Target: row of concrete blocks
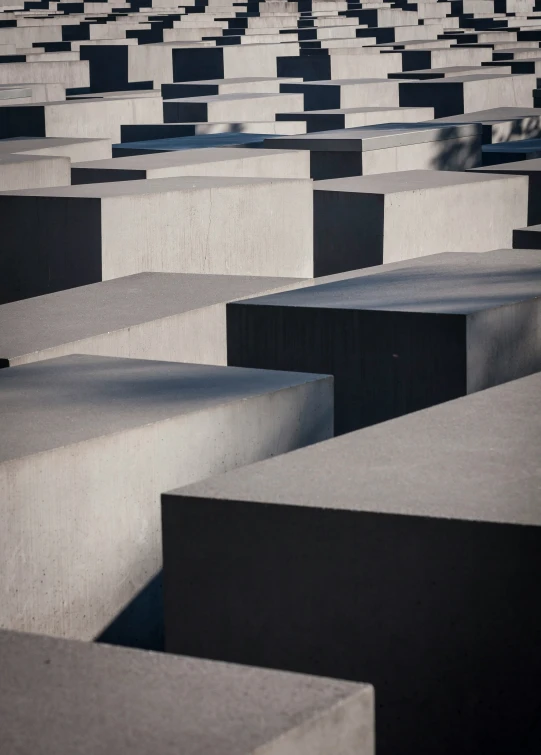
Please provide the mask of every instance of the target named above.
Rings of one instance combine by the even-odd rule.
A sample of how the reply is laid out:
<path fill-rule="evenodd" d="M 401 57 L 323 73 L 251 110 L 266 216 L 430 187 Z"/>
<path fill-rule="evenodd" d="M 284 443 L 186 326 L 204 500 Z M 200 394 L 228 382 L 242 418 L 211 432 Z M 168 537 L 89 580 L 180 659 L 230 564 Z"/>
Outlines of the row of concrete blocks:
<path fill-rule="evenodd" d="M 0 536 L 5 591 L 0 611 L 4 628 L 151 647 L 159 645 L 165 624 L 166 648 L 171 652 L 361 681 L 369 678 L 378 691 L 378 739 L 383 752 L 439 744 L 441 752 L 509 751 L 522 717 L 529 721 L 539 704 L 537 640 L 541 619 L 533 594 L 540 575 L 538 526 L 539 376 L 521 377 L 541 369 L 541 346 L 538 329 L 541 266 L 536 252 L 506 250 L 476 255 L 445 255 L 305 284 L 289 282 L 290 290 L 227 305 L 228 300 L 261 291 L 262 281 L 195 280 L 181 276 L 139 276 L 6 306 L 1 314 L 7 332 L 32 363 L 3 370 L 0 376 L 5 422 L 0 470 L 6 522 Z M 96 670 L 61 686 L 51 704 L 74 700 L 74 717 L 96 709 L 95 685 L 110 685 L 99 664 L 161 671 L 163 661 L 100 650 L 20 637 L 4 637 L 11 674 L 3 710 L 20 684 L 66 678 L 88 656 Z M 154 344 L 173 343 L 167 358 L 179 359 L 176 344 L 205 335 L 205 323 L 209 337 L 227 342 L 231 367 L 149 361 Z M 351 696 L 356 727 L 330 716 L 342 730 L 333 753 L 365 753 L 373 748 L 371 690 L 340 689 Z M 164 496 L 162 512 L 164 571 L 162 596 L 159 492 L 209 477 L 206 481 Z M 333 374 L 337 432 L 394 417 L 391 421 L 329 440 L 333 433 L 333 379 L 313 372 Z M 121 738 L 132 721 L 113 718 L 110 727 L 99 718 L 100 736 Z M 28 709 L 18 707 L 7 728 L 8 736 L 18 737 Z M 43 358 L 77 350 L 133 357 L 77 356 Z M 25 653 L 49 659 L 53 667 L 38 672 Z M 522 687 L 512 696 L 502 694 L 519 670 Z M 147 716 L 159 716 L 160 705 L 147 706 Z M 155 736 L 174 736 L 160 724 Z M 166 674 L 162 695 L 175 682 Z M 83 725 L 97 732 L 92 716 Z M 217 679 L 208 667 L 210 690 Z M 386 417 L 372 413 L 383 404 Z M 189 301 L 179 313 L 179 298 Z M 187 719 L 174 718 L 181 730 Z M 447 695 L 456 689 L 456 705 Z M 70 727 L 61 736 L 69 743 Z"/>

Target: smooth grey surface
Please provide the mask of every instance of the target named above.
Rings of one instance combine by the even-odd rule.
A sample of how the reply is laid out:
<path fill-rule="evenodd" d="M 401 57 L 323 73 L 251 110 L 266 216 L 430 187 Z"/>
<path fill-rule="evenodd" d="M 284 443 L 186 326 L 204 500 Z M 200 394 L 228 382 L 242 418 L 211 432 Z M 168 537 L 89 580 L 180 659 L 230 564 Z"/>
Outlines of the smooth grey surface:
<path fill-rule="evenodd" d="M 164 420 L 176 416 L 193 413 L 228 402 L 259 395 L 320 378 L 302 373 L 293 375 L 282 372 L 265 372 L 216 366 L 79 355 L 73 355 L 0 371 L 0 406 L 3 428 L 0 440 L 0 463 Z"/>
<path fill-rule="evenodd" d="M 541 375 L 535 375 L 418 413 L 189 486 L 162 497 L 166 623 L 166 647 L 173 652 L 372 682 L 376 688 L 377 755 L 518 753 L 540 716 L 541 606 L 535 598 L 541 576 L 541 511 L 539 506 L 541 441 Z"/>
<path fill-rule="evenodd" d="M 418 412 L 233 471 L 172 492 L 180 497 L 271 504 L 445 519 L 541 526 L 541 510 L 539 506 L 541 442 L 541 374 L 536 374 Z"/>
<path fill-rule="evenodd" d="M 468 314 L 506 305 L 541 296 L 541 257 L 523 249 L 508 250 L 504 249 L 484 253 L 438 254 L 410 261 L 408 265 L 388 272 L 385 265 L 372 268 L 372 275 L 352 278 L 253 298 L 242 303 L 247 306 L 265 306 L 323 308 L 346 310 L 379 310 L 383 311 L 452 314 Z"/>
<path fill-rule="evenodd" d="M 1 751 L 19 755 L 60 755 L 95 755 L 100 752 L 118 755 L 247 755 L 263 753 L 270 755 L 309 755 L 318 744 L 327 755 L 373 755 L 373 689 L 367 685 L 188 658 L 124 649 L 0 630 L 0 664 L 2 671 L 0 690 Z"/>
<path fill-rule="evenodd" d="M 139 324 L 259 293 L 266 289 L 277 288 L 301 281 L 297 279 L 170 273 L 141 273 L 7 304 L 0 306 L 0 360 L 10 360 L 62 344 L 76 342 L 92 336 L 132 327 Z"/>

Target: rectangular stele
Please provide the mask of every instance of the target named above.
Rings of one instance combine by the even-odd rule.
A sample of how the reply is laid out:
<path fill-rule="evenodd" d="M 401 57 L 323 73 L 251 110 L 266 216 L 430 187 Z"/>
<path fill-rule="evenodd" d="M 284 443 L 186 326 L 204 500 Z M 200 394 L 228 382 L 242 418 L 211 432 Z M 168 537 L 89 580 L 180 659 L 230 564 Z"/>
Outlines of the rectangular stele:
<path fill-rule="evenodd" d="M 519 753 L 538 719 L 541 702 L 541 603 L 537 598 L 541 576 L 541 520 L 539 474 L 541 451 L 541 375 L 537 374 L 177 490 L 162 497 L 166 631 L 166 649 L 171 652 L 371 682 L 376 690 L 378 751 L 379 755 Z"/>
<path fill-rule="evenodd" d="M 541 370 L 541 259 L 536 251 L 507 249 L 479 254 L 440 254 L 346 276 L 322 284 L 227 304 L 228 364 L 247 367 L 291 370 L 330 374 L 335 376 L 335 433 L 343 433 L 400 416 Z"/>
<path fill-rule="evenodd" d="M 0 557 L 0 627 L 86 640 L 96 637 L 131 603 L 131 610 L 108 638 L 146 647 L 161 625 L 157 576 L 161 566 L 161 540 L 159 526 L 159 496 L 164 490 L 332 436 L 332 377 L 176 363 L 76 355 L 0 370 L 0 400 L 3 423 L 0 453 Z"/>
<path fill-rule="evenodd" d="M 124 181 L 30 190 L 0 194 L 0 218 L 3 236 L 3 254 L 0 260 L 0 303 L 146 271 L 299 277 L 313 277 L 313 191 L 310 179 L 206 177 L 196 176 Z"/>
<path fill-rule="evenodd" d="M 374 691 L 370 685 L 181 657 L 7 631 L 0 631 L 2 750 L 7 753 L 53 755 L 97 751 L 94 746 L 81 748 L 81 742 L 99 744 L 99 752 L 121 755 L 203 755 L 280 755 L 289 751 L 299 755 L 374 755 Z"/>

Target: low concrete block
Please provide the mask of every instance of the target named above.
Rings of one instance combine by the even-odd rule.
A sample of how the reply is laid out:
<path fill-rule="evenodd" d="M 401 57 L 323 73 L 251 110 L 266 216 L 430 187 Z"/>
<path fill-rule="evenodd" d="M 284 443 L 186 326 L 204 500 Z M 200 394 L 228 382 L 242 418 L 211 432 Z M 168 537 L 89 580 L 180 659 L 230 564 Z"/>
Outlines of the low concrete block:
<path fill-rule="evenodd" d="M 0 366 L 14 366 L 75 353 L 227 365 L 226 303 L 300 284 L 300 279 L 160 273 L 141 273 L 134 275 L 15 302 L 0 306 Z"/>
<path fill-rule="evenodd" d="M 298 755 L 313 755 L 315 748 L 338 755 L 374 755 L 373 688 L 367 685 L 181 657 L 176 657 L 0 630 L 0 660 L 3 671 L 1 699 L 3 744 L 9 750 L 29 755 L 37 750 L 44 755 L 55 755 L 59 752 L 81 752 L 81 742 L 99 742 L 99 748 L 120 755 L 146 755 L 151 751 L 166 755 L 209 753 L 225 755 L 256 755 L 264 750 L 279 755 L 290 745 Z"/>
<path fill-rule="evenodd" d="M 541 158 L 541 139 L 526 139 L 506 143 L 485 145 L 483 147 L 483 165 L 489 166 L 509 162 Z"/>
<path fill-rule="evenodd" d="M 111 158 L 111 139 L 90 139 L 51 137 L 43 138 L 34 138 L 20 137 L 8 139 L 0 140 L 0 155 L 17 154 L 24 154 L 29 153 L 33 155 L 67 157 L 73 162 L 88 160 L 99 160 Z"/>
<path fill-rule="evenodd" d="M 516 229 L 513 233 L 513 246 L 517 249 L 519 244 L 524 245 L 523 248 L 530 249 L 541 249 L 541 225 L 533 225 L 528 227 Z"/>
<path fill-rule="evenodd" d="M 340 129 L 388 123 L 401 123 L 427 121 L 433 118 L 433 108 L 368 107 L 356 108 L 334 109 L 298 113 L 276 114 L 277 121 L 294 121 L 302 120 L 306 122 L 306 131 L 311 132 Z"/>
<path fill-rule="evenodd" d="M 478 252 L 510 247 L 513 229 L 524 225 L 528 206 L 528 182 L 526 177 L 444 171 L 416 170 L 315 182 L 314 195 L 314 269 L 317 276 L 444 252 Z"/>
<path fill-rule="evenodd" d="M 459 115 L 445 117 L 437 119 L 438 123 L 456 124 L 477 123 L 482 126 L 483 144 L 494 144 L 504 142 L 511 142 L 519 140 L 534 138 L 541 136 L 541 109 L 531 108 L 501 107 Z"/>
<path fill-rule="evenodd" d="M 433 122 L 415 123 L 393 123 L 276 138 L 265 140 L 264 146 L 270 149 L 300 149 L 309 150 L 311 175 L 316 180 L 416 170 L 451 170 L 460 171 L 481 165 L 481 144 L 480 127 L 476 124 L 467 124 L 452 126 L 442 126 Z"/>
<path fill-rule="evenodd" d="M 304 111 L 374 106 L 398 106 L 399 84 L 388 79 L 370 78 L 364 79 L 353 79 L 281 84 L 281 91 L 285 93 L 296 93 L 304 95 Z M 302 103 L 299 110 L 303 110 Z"/>
<path fill-rule="evenodd" d="M 4 238 L 0 280 L 0 303 L 7 302 L 145 271 L 300 277 L 313 277 L 313 227 L 312 214 L 313 194 L 311 180 L 203 177 L 198 176 L 115 182 L 13 192 L 0 194 L 0 215 Z"/>
<path fill-rule="evenodd" d="M 541 258 L 529 250 L 503 250 L 477 254 L 447 254 L 430 256 L 395 268 L 378 267 L 370 273 L 227 305 L 228 363 L 232 365 L 271 369 L 302 370 L 332 374 L 335 378 L 335 432 L 347 432 L 415 411 L 539 371 L 541 367 L 541 331 L 538 324 L 541 310 Z"/>
<path fill-rule="evenodd" d="M 114 639 L 146 647 L 162 626 L 158 591 L 141 594 L 161 568 L 159 497 L 161 491 L 225 470 L 330 437 L 332 430 L 332 378 L 220 367 L 76 355 L 0 371 L 3 417 L 0 463 L 0 510 L 3 523 L 0 533 L 0 570 L 3 588 L 0 609 L 0 627 L 89 640 L 102 632 L 131 602 L 136 602 L 127 627 Z"/>
<path fill-rule="evenodd" d="M 165 100 L 163 104 L 163 119 L 165 123 L 192 122 L 234 122 L 262 120 L 274 120 L 278 112 L 303 111 L 303 97 L 299 94 L 267 94 L 245 93 L 233 94 L 213 95 Z"/>
<path fill-rule="evenodd" d="M 173 652 L 372 682 L 376 690 L 377 751 L 383 755 L 437 752 L 443 755 L 518 752 L 539 719 L 541 658 L 541 607 L 535 597 L 541 578 L 541 520 L 539 506 L 539 459 L 541 455 L 541 376 L 536 375 L 223 475 L 163 496 L 166 647 Z"/>
<path fill-rule="evenodd" d="M 196 150 L 183 150 L 73 164 L 71 170 L 71 182 L 77 184 L 184 176 L 221 176 L 267 178 L 310 178 L 310 154 L 305 151 L 259 149 L 218 147 Z"/>

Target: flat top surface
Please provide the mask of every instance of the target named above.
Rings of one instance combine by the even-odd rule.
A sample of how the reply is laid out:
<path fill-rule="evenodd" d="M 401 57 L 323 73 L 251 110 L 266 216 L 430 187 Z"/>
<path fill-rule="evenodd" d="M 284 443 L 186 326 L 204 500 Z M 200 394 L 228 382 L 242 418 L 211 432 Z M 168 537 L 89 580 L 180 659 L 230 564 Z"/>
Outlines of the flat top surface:
<path fill-rule="evenodd" d="M 449 314 L 467 314 L 541 296 L 541 256 L 538 250 L 516 249 L 479 253 L 437 254 L 410 261 L 410 265 L 389 271 L 386 265 L 371 268 L 372 274 L 287 291 L 247 300 L 242 306 L 269 305 L 273 306 L 436 313 Z"/>
<path fill-rule="evenodd" d="M 541 224 L 537 224 L 519 229 L 519 230 L 524 231 L 541 232 Z"/>
<path fill-rule="evenodd" d="M 428 190 L 443 187 L 479 183 L 488 180 L 512 180 L 513 176 L 479 174 L 471 172 L 447 171 L 413 170 L 388 173 L 323 180 L 314 182 L 314 190 L 335 191 L 376 194 L 390 194 L 413 191 Z"/>
<path fill-rule="evenodd" d="M 2 418 L 2 433 L 0 437 L 0 462 L 11 460 L 161 421 L 266 394 L 319 379 L 320 376 L 297 373 L 94 356 L 73 355 L 0 370 L 0 414 Z"/>
<path fill-rule="evenodd" d="M 8 359 L 102 334 L 219 303 L 225 302 L 294 284 L 298 279 L 199 274 L 165 273 L 154 272 L 137 274 L 14 302 L 0 306 L 0 358 Z"/>
<path fill-rule="evenodd" d="M 515 141 L 499 143 L 495 144 L 483 145 L 483 151 L 494 152 L 516 152 L 541 151 L 541 139 L 524 139 Z"/>
<path fill-rule="evenodd" d="M 23 165 L 21 164 L 49 161 L 69 162 L 69 158 L 58 156 L 47 156 L 19 154 L 6 153 L 0 152 L 0 166 L 4 165 L 6 166 L 12 164 Z"/>
<path fill-rule="evenodd" d="M 68 186 L 52 187 L 40 189 L 28 189 L 5 192 L 0 192 L 0 196 L 5 195 L 34 196 L 71 198 L 102 198 L 163 193 L 175 191 L 192 191 L 225 188 L 236 186 L 252 186 L 280 182 L 289 182 L 309 179 L 247 178 L 195 176 L 190 177 L 172 177 L 114 182 L 97 183 Z"/>
<path fill-rule="evenodd" d="M 173 103 L 177 104 L 204 103 L 210 104 L 220 102 L 233 100 L 237 101 L 242 100 L 252 100 L 278 98 L 282 98 L 286 95 L 292 93 L 247 93 L 228 93 L 213 95 L 206 95 L 175 99 L 175 98 L 164 100 L 164 104 Z"/>
<path fill-rule="evenodd" d="M 514 381 L 387 422 L 239 469 L 175 491 L 188 498 L 203 498 L 428 517 L 522 524 L 541 525 L 540 491 L 541 487 L 541 377 L 540 373 Z"/>
<path fill-rule="evenodd" d="M 513 78 L 518 75 L 506 74 L 499 75 L 492 73 L 487 73 L 483 72 L 478 74 L 465 74 L 457 76 L 421 81 L 405 81 L 399 80 L 400 86 L 422 86 L 426 87 L 431 86 L 455 86 L 462 83 L 471 83 L 480 82 L 488 80 L 506 79 Z M 535 75 L 531 74 L 532 78 Z"/>
<path fill-rule="evenodd" d="M 219 86 L 233 84 L 269 82 L 268 81 L 290 83 L 299 79 L 294 79 L 282 77 L 270 78 L 272 77 L 260 77 L 254 76 L 252 77 L 226 78 L 222 79 L 199 80 L 182 82 L 171 82 L 166 84 L 166 86 L 203 86 L 214 85 Z"/>
<path fill-rule="evenodd" d="M 291 89 L 288 88 L 288 92 L 304 91 L 306 89 L 312 89 L 316 87 L 339 87 L 362 86 L 368 84 L 393 84 L 397 86 L 398 82 L 390 79 L 382 78 L 359 78 L 355 79 L 344 79 L 322 80 L 310 81 L 291 84 Z"/>
<path fill-rule="evenodd" d="M 435 123 L 452 123 L 456 124 L 467 123 L 492 123 L 503 122 L 536 116 L 541 118 L 541 108 L 511 107 L 500 107 L 462 114 L 435 119 Z"/>
<path fill-rule="evenodd" d="M 90 143 L 95 142 L 110 142 L 110 140 L 104 139 L 81 138 L 47 137 L 37 138 L 15 137 L 17 138 L 4 139 L 0 140 L 0 153 L 16 153 L 24 151 L 31 151 L 35 149 L 40 149 L 59 146 L 66 146 L 74 144 Z"/>
<path fill-rule="evenodd" d="M 456 138 L 477 134 L 480 128 L 477 124 L 450 125 L 424 121 L 416 123 L 388 123 L 342 129 L 331 130 L 293 136 L 275 137 L 269 145 L 278 149 L 281 145 L 316 150 L 348 149 L 356 148 L 364 151 L 397 146 L 406 146 L 413 143 L 444 140 L 448 138 Z M 308 111 L 305 115 L 312 114 Z"/>
<path fill-rule="evenodd" d="M 514 161 L 516 162 L 508 162 L 500 164 L 471 169 L 473 171 L 481 173 L 481 172 L 500 173 L 508 173 L 518 175 L 527 175 L 536 174 L 541 171 L 541 158 L 533 158 L 533 159 Z"/>
<path fill-rule="evenodd" d="M 113 145 L 117 149 L 133 149 L 153 151 L 165 151 L 198 149 L 239 144 L 253 143 L 257 143 L 269 138 L 267 134 L 256 134 L 237 132 L 225 132 L 227 133 L 207 134 L 202 134 L 194 136 L 162 139 L 133 142 Z"/>
<path fill-rule="evenodd" d="M 228 147 L 211 147 L 201 150 L 186 150 L 169 152 L 151 153 L 147 155 L 140 155 L 76 163 L 72 163 L 72 168 L 113 169 L 147 169 L 165 167 L 193 165 L 198 164 L 262 157 L 268 157 L 272 158 L 277 154 L 278 150 Z"/>
<path fill-rule="evenodd" d="M 2 745 L 7 753 L 54 755 L 61 753 L 93 755 L 98 752 L 137 755 L 180 755 L 246 755 L 353 696 L 369 703 L 372 693 L 371 686 L 317 677 L 108 646 L 5 631 L 0 631 Z"/>

